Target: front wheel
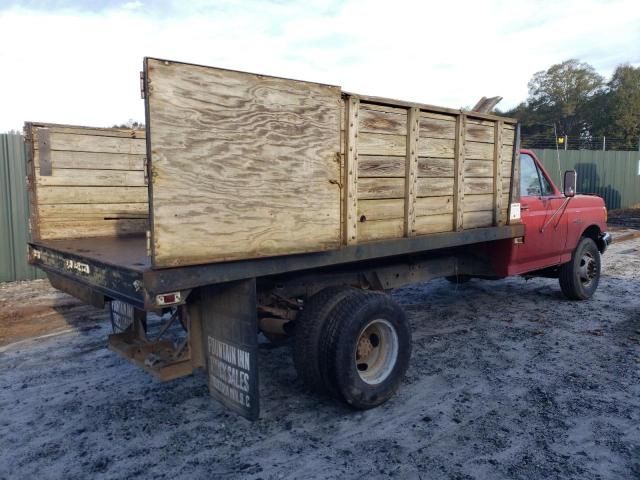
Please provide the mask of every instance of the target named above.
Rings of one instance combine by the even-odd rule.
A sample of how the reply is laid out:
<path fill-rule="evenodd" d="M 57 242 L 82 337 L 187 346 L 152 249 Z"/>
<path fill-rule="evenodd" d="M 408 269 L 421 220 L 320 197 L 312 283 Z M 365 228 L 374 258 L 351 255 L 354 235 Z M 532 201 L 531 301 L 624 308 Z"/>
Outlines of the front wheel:
<path fill-rule="evenodd" d="M 559 281 L 562 292 L 568 298 L 574 300 L 584 300 L 590 298 L 595 292 L 598 286 L 601 272 L 601 260 L 600 253 L 595 243 L 591 238 L 583 237 L 572 255 L 571 260 L 560 267 L 559 276 Z"/>

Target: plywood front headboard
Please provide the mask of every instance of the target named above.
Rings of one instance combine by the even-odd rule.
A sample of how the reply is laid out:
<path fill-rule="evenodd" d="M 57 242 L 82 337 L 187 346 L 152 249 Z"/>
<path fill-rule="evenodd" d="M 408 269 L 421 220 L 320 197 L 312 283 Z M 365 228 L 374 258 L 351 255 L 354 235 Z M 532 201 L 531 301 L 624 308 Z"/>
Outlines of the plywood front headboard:
<path fill-rule="evenodd" d="M 28 180 L 30 193 L 31 213 L 30 224 L 34 240 L 128 235 L 145 233 L 148 228 L 148 194 L 145 170 L 145 130 L 109 128 L 94 128 L 44 123 L 26 123 L 25 129 L 28 157 Z"/>

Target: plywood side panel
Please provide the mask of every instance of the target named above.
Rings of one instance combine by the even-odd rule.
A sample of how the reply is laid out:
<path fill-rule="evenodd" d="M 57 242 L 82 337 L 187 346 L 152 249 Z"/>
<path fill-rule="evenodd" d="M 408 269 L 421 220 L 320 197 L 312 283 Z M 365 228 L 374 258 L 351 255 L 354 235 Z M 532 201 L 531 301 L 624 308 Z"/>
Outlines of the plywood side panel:
<path fill-rule="evenodd" d="M 112 203 L 110 204 L 55 204 L 41 205 L 37 208 L 41 219 L 67 220 L 72 219 L 85 220 L 129 218 L 134 219 L 146 219 L 148 215 L 148 203 Z"/>
<path fill-rule="evenodd" d="M 360 221 L 364 218 L 365 221 L 381 220 L 403 218 L 404 214 L 404 199 L 396 198 L 398 199 L 383 199 L 361 200 L 358 201 L 358 220 Z"/>
<path fill-rule="evenodd" d="M 451 139 L 429 138 L 423 137 L 421 136 L 418 142 L 418 155 L 421 157 L 454 158 L 455 150 L 455 140 Z"/>
<path fill-rule="evenodd" d="M 404 225 L 404 221 L 403 217 L 398 219 L 382 220 L 360 222 L 358 228 L 358 238 L 360 242 L 387 239 L 398 238 L 403 236 Z"/>
<path fill-rule="evenodd" d="M 494 195 L 492 194 L 470 194 L 465 196 L 465 200 L 464 209 L 465 212 L 486 211 L 493 209 Z"/>
<path fill-rule="evenodd" d="M 420 177 L 417 181 L 417 197 L 440 196 L 446 196 L 453 195 L 454 187 L 454 178 L 428 178 Z"/>
<path fill-rule="evenodd" d="M 453 212 L 453 196 L 438 196 L 434 197 L 421 197 L 416 199 L 416 217 L 420 216 L 444 214 Z"/>
<path fill-rule="evenodd" d="M 494 122 L 479 122 L 470 120 L 467 122 L 466 133 L 466 140 L 469 141 L 495 144 Z"/>
<path fill-rule="evenodd" d="M 358 151 L 360 155 L 400 156 L 405 157 L 406 151 L 406 136 L 404 135 L 383 134 L 375 133 L 361 133 L 358 138 Z"/>
<path fill-rule="evenodd" d="M 487 211 L 469 212 L 465 212 L 463 221 L 466 229 L 485 227 L 490 227 L 493 223 L 493 218 L 494 214 L 492 209 Z"/>
<path fill-rule="evenodd" d="M 485 143 L 470 141 L 465 141 L 465 158 L 468 159 L 483 160 L 492 161 L 494 154 L 494 147 L 492 143 Z"/>
<path fill-rule="evenodd" d="M 418 159 L 418 177 L 454 177 L 454 162 L 453 158 L 426 158 L 422 157 Z"/>
<path fill-rule="evenodd" d="M 436 138 L 453 140 L 455 137 L 455 117 L 446 118 L 444 119 L 439 116 L 435 118 L 427 116 L 423 111 L 420 116 L 420 136 L 424 138 Z"/>
<path fill-rule="evenodd" d="M 396 156 L 359 155 L 358 160 L 358 177 L 405 177 L 405 158 Z"/>
<path fill-rule="evenodd" d="M 465 178 L 464 191 L 464 195 L 473 194 L 484 194 L 493 193 L 493 178 Z"/>
<path fill-rule="evenodd" d="M 494 163 L 491 161 L 481 160 L 477 160 L 465 159 L 464 164 L 464 171 L 465 177 L 471 178 L 476 177 L 494 177 Z"/>
<path fill-rule="evenodd" d="M 37 128 L 47 128 L 50 133 L 58 133 L 84 135 L 97 136 L 102 136 L 128 138 L 137 138 L 142 139 L 146 138 L 146 132 L 144 129 L 112 128 L 104 128 L 70 125 L 46 123 L 34 123 L 31 125 L 36 129 L 35 136 L 37 140 Z"/>
<path fill-rule="evenodd" d="M 371 109 L 372 106 L 361 102 L 359 116 L 359 132 L 368 133 L 376 133 L 389 134 L 406 135 L 407 131 L 407 115 L 406 110 L 396 109 L 388 109 L 384 110 L 376 109 Z"/>
<path fill-rule="evenodd" d="M 316 251 L 339 248 L 341 239 L 340 188 L 341 183 L 339 157 L 341 93 L 337 87 L 151 59 L 146 61 L 148 132 L 152 167 L 152 188 L 153 266 L 165 267 Z"/>
<path fill-rule="evenodd" d="M 404 178 L 360 178 L 358 181 L 358 199 L 379 199 L 400 198 L 404 198 L 405 183 Z"/>

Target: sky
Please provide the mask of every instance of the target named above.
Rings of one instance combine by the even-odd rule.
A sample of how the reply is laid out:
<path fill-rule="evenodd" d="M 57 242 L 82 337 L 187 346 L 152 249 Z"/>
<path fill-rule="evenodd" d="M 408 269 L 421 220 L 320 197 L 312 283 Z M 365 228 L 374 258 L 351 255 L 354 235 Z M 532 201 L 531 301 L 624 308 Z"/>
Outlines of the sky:
<path fill-rule="evenodd" d="M 337 85 L 347 91 L 457 108 L 472 107 L 481 96 L 504 96 L 500 109 L 511 108 L 527 98 L 527 83 L 534 73 L 571 57 L 588 62 L 607 78 L 621 62 L 640 67 L 640 4 L 638 0 L 422 1 L 384 0 L 309 0 L 297 2 L 284 0 L 211 1 L 207 0 L 110 0 L 106 1 L 54 0 L 29 0 L 20 2 L 0 0 L 0 132 L 21 128 L 25 120 L 93 126 L 110 126 L 131 120 L 144 121 L 144 106 L 139 94 L 139 74 L 144 56 L 148 56 Z"/>

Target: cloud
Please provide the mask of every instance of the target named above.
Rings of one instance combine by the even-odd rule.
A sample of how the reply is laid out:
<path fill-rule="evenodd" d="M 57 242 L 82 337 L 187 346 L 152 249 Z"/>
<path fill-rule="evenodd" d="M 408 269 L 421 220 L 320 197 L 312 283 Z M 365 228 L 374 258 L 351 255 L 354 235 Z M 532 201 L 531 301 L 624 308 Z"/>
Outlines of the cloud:
<path fill-rule="evenodd" d="M 482 95 L 504 95 L 503 109 L 526 99 L 526 85 L 532 74 L 562 60 L 575 57 L 592 64 L 602 73 L 608 76 L 618 63 L 640 64 L 640 12 L 634 0 L 611 1 L 583 0 L 515 2 L 498 0 L 482 2 L 422 2 L 371 0 L 286 2 L 282 1 L 137 1 L 101 2 L 58 1 L 53 3 L 33 1 L 0 9 L 0 92 L 0 131 L 19 127 L 26 120 L 104 126 L 145 118 L 138 90 L 138 75 L 144 55 L 339 85 L 350 91 L 454 107 L 470 106 Z"/>

